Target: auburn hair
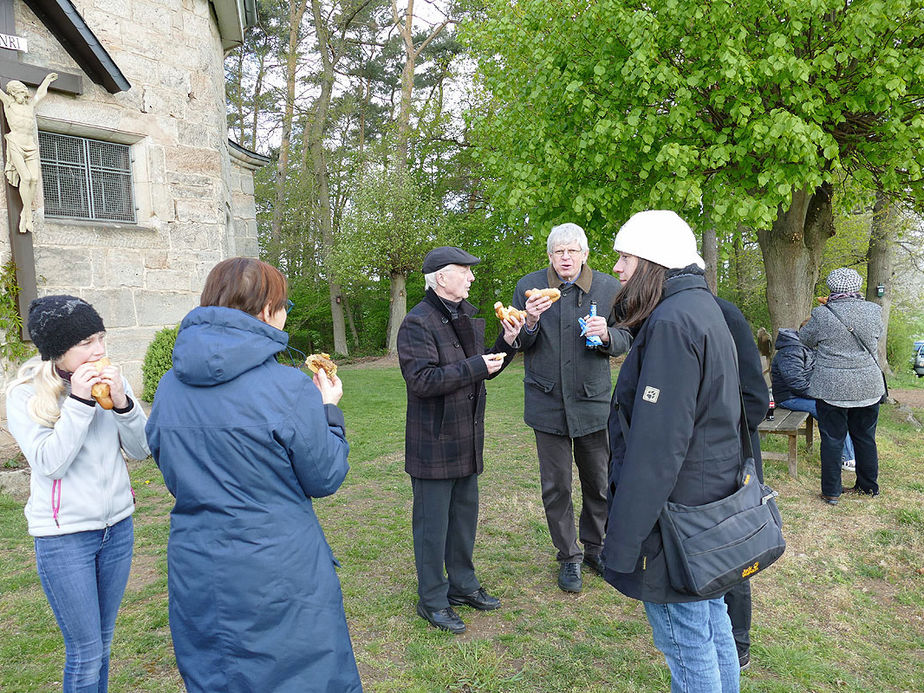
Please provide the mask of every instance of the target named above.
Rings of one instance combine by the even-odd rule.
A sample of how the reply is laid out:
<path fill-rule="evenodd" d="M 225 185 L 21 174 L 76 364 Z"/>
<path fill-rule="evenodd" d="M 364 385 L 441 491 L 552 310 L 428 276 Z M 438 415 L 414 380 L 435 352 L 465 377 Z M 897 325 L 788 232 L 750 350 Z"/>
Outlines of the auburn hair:
<path fill-rule="evenodd" d="M 287 299 L 287 280 L 279 270 L 271 265 L 253 258 L 235 257 L 220 262 L 209 272 L 200 299 L 200 306 L 217 306 L 237 309 L 256 317 L 267 305 L 272 313 L 285 308 Z"/>
<path fill-rule="evenodd" d="M 617 318 L 616 327 L 632 328 L 639 325 L 647 319 L 661 300 L 663 296 L 663 287 L 667 270 L 664 266 L 638 257 L 636 268 L 630 279 L 625 282 L 617 293 L 614 302 L 614 311 Z"/>

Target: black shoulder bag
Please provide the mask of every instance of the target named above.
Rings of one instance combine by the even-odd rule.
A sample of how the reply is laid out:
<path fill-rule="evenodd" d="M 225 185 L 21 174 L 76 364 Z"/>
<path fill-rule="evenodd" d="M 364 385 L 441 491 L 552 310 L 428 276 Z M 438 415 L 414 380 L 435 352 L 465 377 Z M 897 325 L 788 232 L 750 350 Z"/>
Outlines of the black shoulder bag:
<path fill-rule="evenodd" d="M 758 480 L 742 395 L 739 388 L 741 407 L 741 437 L 747 456 L 743 458 L 737 481 L 738 489 L 729 496 L 703 505 L 689 506 L 669 501 L 661 509 L 659 523 L 668 574 L 672 587 L 679 592 L 707 598 L 717 598 L 737 584 L 765 569 L 784 553 L 786 544 L 781 531 L 782 519 L 774 499 L 779 494 Z M 619 411 L 623 435 L 628 441 L 628 426 L 623 412 Z"/>
<path fill-rule="evenodd" d="M 877 358 L 869 348 L 855 332 L 853 328 L 845 323 L 841 317 L 829 305 L 824 304 L 836 318 L 854 337 L 861 346 L 871 357 L 881 373 L 884 387 L 884 393 L 880 399 L 878 404 L 885 404 L 888 400 L 888 387 L 885 374 L 881 367 Z"/>

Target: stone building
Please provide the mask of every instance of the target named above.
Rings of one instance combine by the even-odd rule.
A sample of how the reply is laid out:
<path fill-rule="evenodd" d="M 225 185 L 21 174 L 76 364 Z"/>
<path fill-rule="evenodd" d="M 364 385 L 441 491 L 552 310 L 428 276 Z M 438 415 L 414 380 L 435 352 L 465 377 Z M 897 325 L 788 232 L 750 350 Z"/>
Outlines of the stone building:
<path fill-rule="evenodd" d="M 20 234 L 17 225 L 21 205 L 19 191 L 8 183 L 0 204 L 8 208 L 9 234 L 0 234 L 0 261 L 15 259 L 22 311 L 33 296 L 68 292 L 83 297 L 97 307 L 107 326 L 110 355 L 139 392 L 143 355 L 156 330 L 176 323 L 196 304 L 207 272 L 218 260 L 235 255 L 257 256 L 258 251 L 253 190 L 253 171 L 268 161 L 228 140 L 223 59 L 226 51 L 241 42 L 246 26 L 254 20 L 256 0 L 0 0 L 0 88 L 14 78 L 26 84 L 32 94 L 50 71 L 59 74 L 35 109 L 42 178 L 35 204 L 33 232 Z"/>

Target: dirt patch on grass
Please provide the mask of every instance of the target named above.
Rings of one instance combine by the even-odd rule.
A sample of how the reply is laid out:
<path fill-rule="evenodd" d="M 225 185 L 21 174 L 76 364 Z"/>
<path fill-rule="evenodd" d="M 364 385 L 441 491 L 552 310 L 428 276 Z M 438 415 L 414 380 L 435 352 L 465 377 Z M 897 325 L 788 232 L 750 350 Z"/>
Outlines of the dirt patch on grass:
<path fill-rule="evenodd" d="M 890 396 L 897 400 L 901 404 L 916 409 L 924 409 L 924 389 L 893 389 L 889 391 Z"/>

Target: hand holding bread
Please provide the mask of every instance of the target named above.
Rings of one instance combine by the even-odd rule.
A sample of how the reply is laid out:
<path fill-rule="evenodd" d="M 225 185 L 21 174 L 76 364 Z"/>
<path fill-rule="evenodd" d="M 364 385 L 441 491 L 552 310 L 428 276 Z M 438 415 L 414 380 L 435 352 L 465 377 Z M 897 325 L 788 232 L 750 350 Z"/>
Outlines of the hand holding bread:
<path fill-rule="evenodd" d="M 546 297 L 553 303 L 561 297 L 561 291 L 557 288 L 550 288 L 538 289 L 534 288 L 525 291 L 525 295 L 527 299 L 534 297 Z"/>
<path fill-rule="evenodd" d="M 114 402 L 111 396 L 111 389 L 109 384 L 104 382 L 98 382 L 92 385 L 91 391 L 91 395 L 99 404 L 104 409 L 112 409 L 114 406 Z M 108 356 L 101 359 L 87 364 L 95 368 L 98 374 L 102 374 L 103 369 L 112 364 Z"/>
<path fill-rule="evenodd" d="M 337 370 L 337 364 L 332 361 L 329 354 L 325 353 L 316 353 L 308 356 L 306 360 L 305 364 L 312 372 L 317 373 L 323 371 L 332 380 L 336 374 Z"/>
<path fill-rule="evenodd" d="M 320 392 L 323 403 L 337 405 L 342 397 L 343 393 L 342 381 L 337 376 L 337 364 L 330 359 L 329 353 L 317 353 L 307 356 L 305 364 L 315 375 L 313 380 Z"/>
<path fill-rule="evenodd" d="M 499 320 L 504 321 L 513 319 L 514 320 L 525 320 L 527 314 L 526 311 L 517 309 L 512 307 L 505 307 L 502 302 L 499 301 L 494 304 L 495 313 Z"/>

